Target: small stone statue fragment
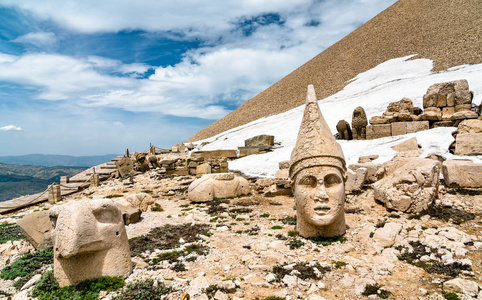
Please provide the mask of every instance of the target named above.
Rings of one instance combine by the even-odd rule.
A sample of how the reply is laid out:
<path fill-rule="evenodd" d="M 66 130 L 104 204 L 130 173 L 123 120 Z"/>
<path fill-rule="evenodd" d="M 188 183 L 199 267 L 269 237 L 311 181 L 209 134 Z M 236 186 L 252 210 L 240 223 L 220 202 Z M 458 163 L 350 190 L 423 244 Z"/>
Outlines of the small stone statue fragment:
<path fill-rule="evenodd" d="M 363 107 L 359 106 L 353 111 L 352 120 L 352 127 L 353 139 L 358 140 L 362 140 L 366 139 L 366 128 L 368 123 L 365 111 L 364 111 Z"/>
<path fill-rule="evenodd" d="M 87 279 L 97 278 L 103 276 L 118 276 L 127 277 L 132 271 L 132 266 L 128 240 L 121 213 L 117 206 L 109 199 L 98 199 L 77 201 L 54 207 L 49 212 L 52 228 L 51 236 L 54 249 L 54 276 L 61 287 L 77 284 Z"/>
<path fill-rule="evenodd" d="M 341 147 L 334 138 L 319 108 L 313 86 L 309 84 L 306 105 L 296 144 L 292 152 L 289 172 L 296 204 L 297 214 L 297 229 L 302 237 L 333 237 L 343 235 L 346 230 L 344 210 L 346 171 L 346 165 Z"/>

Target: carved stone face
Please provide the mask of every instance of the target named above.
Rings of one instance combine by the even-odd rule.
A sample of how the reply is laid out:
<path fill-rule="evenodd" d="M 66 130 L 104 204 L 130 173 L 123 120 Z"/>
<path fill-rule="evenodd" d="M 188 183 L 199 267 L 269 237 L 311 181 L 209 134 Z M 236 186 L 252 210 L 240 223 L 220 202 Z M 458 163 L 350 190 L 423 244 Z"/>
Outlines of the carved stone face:
<path fill-rule="evenodd" d="M 306 168 L 300 171 L 296 176 L 294 184 L 294 195 L 296 202 L 297 211 L 299 218 L 303 218 L 303 222 L 315 227 L 332 225 L 341 219 L 344 223 L 344 202 L 345 198 L 344 181 L 343 176 L 338 168 L 327 166 L 318 166 L 316 167 Z"/>

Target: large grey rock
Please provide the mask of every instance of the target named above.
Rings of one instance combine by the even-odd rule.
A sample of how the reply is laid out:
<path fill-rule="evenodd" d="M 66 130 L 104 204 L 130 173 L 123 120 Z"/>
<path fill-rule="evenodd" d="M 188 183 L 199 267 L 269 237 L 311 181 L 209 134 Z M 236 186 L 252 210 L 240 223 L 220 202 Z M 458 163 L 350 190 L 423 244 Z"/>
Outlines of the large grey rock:
<path fill-rule="evenodd" d="M 482 164 L 473 162 L 468 160 L 448 160 L 443 163 L 442 168 L 444 179 L 445 184 L 449 187 L 478 188 L 482 187 Z"/>
<path fill-rule="evenodd" d="M 51 225 L 48 211 L 40 211 L 24 216 L 22 219 L 18 220 L 17 224 L 20 228 L 22 232 L 27 238 L 27 239 L 35 249 L 40 250 L 46 249 L 52 247 L 52 243 L 50 235 Z"/>
<path fill-rule="evenodd" d="M 85 200 L 72 202 L 51 208 L 49 214 L 52 225 L 52 238 L 54 249 L 54 275 L 60 286 L 74 285 L 82 281 L 103 276 L 121 276 L 125 278 L 132 272 L 132 266 L 128 240 L 121 213 L 113 201 L 106 199 L 98 199 L 96 200 Z"/>
<path fill-rule="evenodd" d="M 191 201 L 196 202 L 207 202 L 213 200 L 214 197 L 221 198 L 236 197 L 244 194 L 248 194 L 250 190 L 248 181 L 241 176 L 237 176 L 232 173 L 220 173 L 216 174 L 205 174 L 200 178 L 191 183 L 188 189 L 188 196 Z"/>
<path fill-rule="evenodd" d="M 437 195 L 439 182 L 440 164 L 438 161 L 422 158 L 398 158 L 383 164 L 378 174 L 384 177 L 374 184 L 374 195 L 375 199 L 385 204 L 387 208 L 405 212 L 416 213 L 427 209 Z"/>

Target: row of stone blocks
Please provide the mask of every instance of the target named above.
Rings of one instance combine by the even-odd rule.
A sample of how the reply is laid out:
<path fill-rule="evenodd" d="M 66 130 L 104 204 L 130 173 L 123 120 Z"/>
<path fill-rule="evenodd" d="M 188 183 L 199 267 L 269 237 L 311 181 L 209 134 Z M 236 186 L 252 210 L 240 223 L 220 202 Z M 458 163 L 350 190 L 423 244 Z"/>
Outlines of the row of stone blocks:
<path fill-rule="evenodd" d="M 388 124 L 382 124 L 368 125 L 366 129 L 366 138 L 367 140 L 399 135 L 402 135 L 430 129 L 429 128 L 429 121 L 414 121 L 412 122 L 396 122 Z"/>

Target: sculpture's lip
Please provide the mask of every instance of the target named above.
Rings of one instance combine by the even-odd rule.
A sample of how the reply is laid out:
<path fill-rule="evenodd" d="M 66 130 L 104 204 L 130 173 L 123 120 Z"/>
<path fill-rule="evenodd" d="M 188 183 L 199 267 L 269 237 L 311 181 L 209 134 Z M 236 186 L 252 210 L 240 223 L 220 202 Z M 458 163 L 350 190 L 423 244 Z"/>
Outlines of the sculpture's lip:
<path fill-rule="evenodd" d="M 317 205 L 319 206 L 315 206 L 314 209 L 315 213 L 320 214 L 324 214 L 328 213 L 331 209 L 331 207 L 324 205 Z"/>

